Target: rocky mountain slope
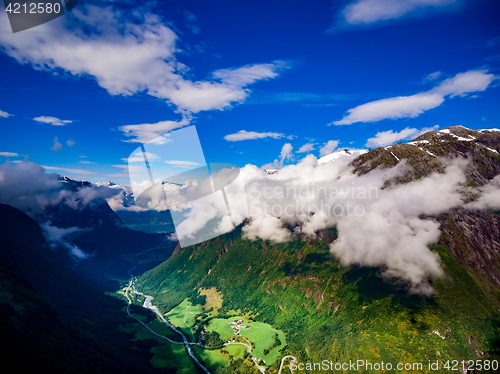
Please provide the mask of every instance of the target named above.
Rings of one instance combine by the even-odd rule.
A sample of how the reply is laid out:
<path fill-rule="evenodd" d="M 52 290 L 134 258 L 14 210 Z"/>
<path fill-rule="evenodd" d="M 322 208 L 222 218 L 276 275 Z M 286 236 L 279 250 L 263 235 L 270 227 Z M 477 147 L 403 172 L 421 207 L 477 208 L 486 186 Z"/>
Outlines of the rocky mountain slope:
<path fill-rule="evenodd" d="M 177 305 L 185 298 L 197 300 L 211 289 L 222 302 L 218 307 L 206 301 L 204 314 L 196 323 L 210 325 L 210 319 L 241 315 L 269 324 L 285 333 L 287 345 L 280 356 L 293 355 L 301 362 L 319 362 L 324 359 L 340 362 L 359 359 L 374 362 L 424 362 L 440 360 L 443 366 L 447 360 L 500 359 L 500 228 L 500 214 L 492 210 L 456 208 L 432 218 L 440 223 L 441 238 L 430 249 L 440 257 L 446 276 L 431 283 L 436 293 L 431 296 L 409 295 L 402 286 L 381 279 L 379 268 L 342 265 L 329 251 L 329 244 L 338 238 L 335 228 L 320 231 L 315 240 L 302 236 L 291 242 L 279 244 L 263 240 L 249 241 L 242 236 L 240 230 L 188 248 L 178 248 L 170 259 L 141 276 L 138 285 L 149 294 L 153 295 L 159 308 L 166 311 Z M 361 175 L 377 168 L 390 168 L 405 158 L 407 165 L 405 173 L 391 183 L 402 183 L 425 178 L 433 172 L 443 172 L 450 159 L 462 157 L 470 160 L 465 172 L 469 193 L 464 199 L 471 202 L 477 197 L 473 191 L 487 185 L 500 171 L 500 132 L 454 127 L 425 134 L 410 142 L 375 149 L 360 155 L 349 164 Z M 233 360 L 229 368 L 220 366 L 215 373 L 256 371 L 249 359 Z M 265 369 L 270 373 L 278 372 L 279 365 L 275 363 Z"/>

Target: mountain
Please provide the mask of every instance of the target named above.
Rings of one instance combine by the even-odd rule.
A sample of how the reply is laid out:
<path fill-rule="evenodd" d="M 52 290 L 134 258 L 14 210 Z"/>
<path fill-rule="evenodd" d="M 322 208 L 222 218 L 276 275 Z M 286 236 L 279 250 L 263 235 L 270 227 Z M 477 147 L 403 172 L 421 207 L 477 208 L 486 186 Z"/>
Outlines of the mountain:
<path fill-rule="evenodd" d="M 439 239 L 428 246 L 432 255 L 438 257 L 444 274 L 428 280 L 433 293 L 413 294 L 407 284 L 384 276 L 384 266 L 347 264 L 333 254 L 332 245 L 340 240 L 343 228 L 332 225 L 318 229 L 313 236 L 286 223 L 293 233 L 288 241 L 248 240 L 244 227 L 252 223 L 247 221 L 228 234 L 183 249 L 165 234 L 150 234 L 130 229 L 105 201 L 116 194 L 112 187 L 60 178 L 55 203 L 45 205 L 43 210 L 29 209 L 25 211 L 0 203 L 0 333 L 9 344 L 2 352 L 2 358 L 15 361 L 18 369 L 37 372 L 98 373 L 203 373 L 197 360 L 214 374 L 229 373 L 278 373 L 281 366 L 287 373 L 294 357 L 298 363 L 334 363 L 363 362 L 392 364 L 395 373 L 397 363 L 417 365 L 406 372 L 449 372 L 445 367 L 457 360 L 459 366 L 488 362 L 489 368 L 480 372 L 495 372 L 491 365 L 500 359 L 500 213 L 482 203 L 487 193 L 494 199 L 500 168 L 500 132 L 493 130 L 470 130 L 458 126 L 424 134 L 413 141 L 367 151 L 341 150 L 317 163 L 309 157 L 304 167 L 337 168 L 349 161 L 350 179 L 388 174 L 383 190 L 392 190 L 445 175 L 452 160 L 468 159 L 461 184 L 462 203 L 447 210 L 423 218 L 439 225 Z M 181 332 L 191 343 L 198 342 L 205 348 L 191 344 L 194 360 L 182 345 L 172 343 L 146 329 L 142 323 L 156 333 L 178 343 L 182 341 Z M 178 331 L 171 330 L 142 305 L 152 303 Z M 166 217 L 145 211 L 141 216 L 128 216 L 139 224 L 142 217 L 155 224 Z M 134 285 L 139 294 L 127 293 L 132 302 L 129 310 L 126 292 L 131 274 L 139 276 Z M 281 170 L 272 174 L 262 174 L 276 183 L 283 174 Z M 438 370 L 428 369 L 429 362 L 440 364 Z M 378 240 L 375 234 L 364 241 Z M 308 372 L 322 372 L 313 367 Z"/>
<path fill-rule="evenodd" d="M 128 322 L 121 300 L 105 294 L 101 288 L 85 279 L 75 268 L 75 262 L 62 249 L 54 250 L 46 240 L 41 227 L 24 213 L 8 205 L 0 204 L 0 329 L 3 341 L 8 343 L 3 345 L 1 358 L 15 362 L 17 370 L 41 373 L 123 373 L 156 372 L 148 363 L 151 345 L 146 342 L 130 343 L 130 335 L 118 329 L 120 325 Z"/>
<path fill-rule="evenodd" d="M 185 305 L 198 305 L 199 312 L 190 323 L 176 319 L 171 319 L 195 341 L 213 333 L 220 342 L 211 354 L 202 351 L 198 354 L 209 362 L 213 373 L 235 373 L 258 372 L 257 364 L 231 346 L 223 347 L 223 341 L 234 339 L 252 344 L 254 358 L 266 364 L 266 373 L 278 373 L 282 357 L 292 356 L 302 363 L 319 363 L 326 360 L 338 363 L 367 359 L 370 363 L 423 363 L 424 368 L 412 372 L 430 372 L 427 363 L 439 361 L 441 373 L 454 360 L 500 360 L 500 212 L 486 209 L 467 209 L 461 206 L 429 218 L 440 224 L 440 238 L 429 249 L 440 258 L 445 276 L 432 281 L 433 295 L 408 294 L 408 288 L 380 276 L 381 268 L 344 264 L 331 253 L 329 244 L 339 239 L 336 227 L 318 231 L 316 239 L 301 234 L 293 240 L 285 243 L 246 239 L 240 227 L 233 232 L 187 248 L 178 248 L 168 260 L 141 276 L 136 285 L 143 292 L 154 297 L 155 305 L 163 312 L 170 311 L 168 315 L 184 315 Z M 470 161 L 465 169 L 466 186 L 465 204 L 474 202 L 480 189 L 489 185 L 500 172 L 500 132 L 496 130 L 471 130 L 457 126 L 427 133 L 410 142 L 379 148 L 357 155 L 349 164 L 360 177 L 371 171 L 389 169 L 406 159 L 405 170 L 390 181 L 392 187 L 429 178 L 433 172 L 442 173 L 453 158 L 466 158 Z M 239 319 L 250 327 L 248 331 L 233 333 L 227 326 Z M 261 335 L 252 335 L 251 331 L 259 325 Z M 489 366 L 484 372 L 497 372 Z M 279 333 L 281 346 L 274 337 Z"/>

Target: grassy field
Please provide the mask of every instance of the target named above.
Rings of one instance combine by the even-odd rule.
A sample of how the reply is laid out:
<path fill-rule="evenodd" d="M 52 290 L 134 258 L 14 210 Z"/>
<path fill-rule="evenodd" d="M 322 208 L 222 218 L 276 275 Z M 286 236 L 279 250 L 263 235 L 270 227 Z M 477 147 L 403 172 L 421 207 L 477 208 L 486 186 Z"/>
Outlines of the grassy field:
<path fill-rule="evenodd" d="M 234 339 L 236 335 L 227 321 L 236 321 L 241 319 L 243 322 L 242 326 L 250 325 L 250 329 L 241 328 L 240 334 L 256 345 L 251 354 L 256 358 L 263 359 L 267 365 L 272 365 L 280 355 L 280 351 L 286 344 L 286 339 L 284 333 L 271 327 L 270 325 L 259 322 L 253 322 L 244 317 L 237 316 L 226 319 L 219 318 L 211 320 L 207 328 L 208 331 L 214 331 L 218 332 L 222 340 L 226 341 Z M 226 348 L 231 355 L 243 355 L 243 345 L 238 353 L 236 346 L 230 346 Z M 281 342 L 279 346 L 271 348 L 275 342 L 274 338 L 276 334 Z M 268 354 L 264 354 L 265 349 L 269 350 Z M 235 360 L 239 357 L 234 357 Z"/>
<path fill-rule="evenodd" d="M 194 307 L 186 298 L 183 302 L 171 310 L 165 315 L 168 320 L 175 326 L 180 328 L 187 336 L 193 339 L 192 330 L 194 323 L 194 316 L 204 311 L 200 306 L 195 305 Z"/>
<path fill-rule="evenodd" d="M 286 339 L 284 333 L 281 331 L 273 329 L 270 325 L 259 322 L 249 322 L 248 324 L 251 328 L 247 330 L 241 329 L 241 335 L 247 338 L 251 341 L 255 343 L 255 347 L 252 351 L 252 355 L 256 358 L 260 358 L 264 360 L 267 365 L 272 365 L 276 360 L 280 354 L 280 350 L 286 345 Z M 274 337 L 277 333 L 280 340 L 282 344 L 272 349 L 270 349 L 274 343 Z M 266 356 L 263 351 L 267 349 L 271 351 Z"/>
<path fill-rule="evenodd" d="M 221 309 L 223 301 L 222 294 L 218 292 L 216 288 L 212 287 L 213 288 L 206 289 L 200 288 L 199 292 L 200 294 L 201 295 L 206 296 L 206 302 L 204 306 L 203 305 L 204 310 L 208 310 L 212 308 L 215 310 Z"/>
<path fill-rule="evenodd" d="M 185 350 L 184 346 L 170 343 L 164 339 L 153 334 L 142 325 L 136 322 L 120 326 L 120 330 L 135 333 L 134 341 L 139 340 L 146 340 L 151 339 L 155 340 L 159 343 L 151 348 L 152 356 L 150 360 L 151 365 L 158 368 L 178 368 L 177 374 L 185 374 L 198 373 L 197 369 L 192 362 Z M 169 327 L 165 325 L 157 319 L 147 324 L 151 329 L 159 334 L 167 336 L 173 340 L 181 341 L 180 335 L 172 331 Z M 135 314 L 133 315 L 146 322 L 146 317 Z"/>
<path fill-rule="evenodd" d="M 244 346 L 230 345 L 225 348 L 229 354 L 230 355 L 233 357 L 233 360 L 243 359 L 244 355 Z"/>
<path fill-rule="evenodd" d="M 229 324 L 227 319 L 223 319 L 217 318 L 211 320 L 207 328 L 207 331 L 215 331 L 219 334 L 221 339 L 224 341 L 234 338 L 235 335 L 234 332 Z"/>

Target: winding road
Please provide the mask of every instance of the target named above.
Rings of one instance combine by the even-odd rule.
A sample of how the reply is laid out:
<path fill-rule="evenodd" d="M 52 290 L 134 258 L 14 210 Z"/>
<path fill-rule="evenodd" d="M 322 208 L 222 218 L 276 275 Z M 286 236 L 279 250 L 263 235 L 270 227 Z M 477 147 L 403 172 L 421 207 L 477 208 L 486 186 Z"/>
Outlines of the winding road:
<path fill-rule="evenodd" d="M 198 346 L 203 347 L 200 343 L 189 342 L 182 332 L 181 332 L 169 323 L 159 311 L 157 307 L 153 305 L 151 301 L 153 297 L 145 295 L 143 293 L 136 291 L 134 284 L 135 280 L 136 279 L 132 278 L 126 290 L 125 295 L 128 300 L 127 312 L 129 316 L 133 318 L 139 322 L 155 335 L 164 339 L 170 342 L 170 343 L 184 345 L 188 353 L 191 357 L 206 374 L 211 374 L 209 370 L 203 365 L 199 361 L 194 354 L 190 346 L 190 345 L 194 345 Z M 183 342 L 178 342 L 171 339 L 165 336 L 159 334 L 154 331 L 142 321 L 132 315 L 129 310 L 130 306 L 132 302 L 128 295 L 131 285 L 132 287 L 132 292 L 136 294 L 144 296 L 146 299 L 142 307 L 152 310 L 156 314 L 157 314 L 162 321 L 173 330 L 182 336 Z"/>
<path fill-rule="evenodd" d="M 292 358 L 291 364 L 292 363 L 297 361 L 297 358 L 293 356 L 286 356 L 282 358 L 280 367 L 278 373 L 279 374 L 281 374 L 284 363 L 284 361 L 288 358 Z M 294 373 L 291 367 L 289 368 L 291 373 L 294 374 Z"/>
<path fill-rule="evenodd" d="M 252 356 L 251 351 L 251 345 L 248 345 L 244 343 L 238 342 L 234 342 L 236 343 L 227 343 L 223 344 L 226 346 L 231 345 L 241 345 L 245 346 L 248 350 L 248 352 L 253 361 L 260 372 L 263 373 L 265 372 L 265 367 L 258 365 L 258 364 L 255 358 Z"/>

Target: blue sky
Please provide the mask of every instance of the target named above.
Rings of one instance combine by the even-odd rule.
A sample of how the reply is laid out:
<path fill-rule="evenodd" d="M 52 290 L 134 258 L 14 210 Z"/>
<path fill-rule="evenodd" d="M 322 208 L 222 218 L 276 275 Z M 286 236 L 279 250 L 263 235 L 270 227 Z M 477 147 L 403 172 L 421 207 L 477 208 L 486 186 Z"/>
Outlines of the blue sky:
<path fill-rule="evenodd" d="M 70 13 L 44 25 L 14 34 L 10 30 L 4 6 L 0 4 L 0 129 L 0 162 L 28 159 L 46 167 L 48 171 L 92 181 L 109 180 L 120 183 L 128 183 L 127 159 L 140 145 L 172 129 L 196 125 L 206 161 L 262 165 L 284 158 L 285 162 L 295 162 L 309 153 L 319 156 L 338 148 L 372 148 L 411 138 L 427 130 L 457 125 L 473 128 L 500 128 L 500 74 L 500 2 L 493 0 L 414 0 L 300 1 L 168 1 L 143 3 L 82 0 Z M 190 165 L 172 161 L 187 161 L 188 156 L 182 152 L 169 163 L 181 169 Z"/>

